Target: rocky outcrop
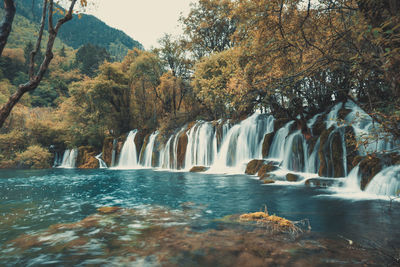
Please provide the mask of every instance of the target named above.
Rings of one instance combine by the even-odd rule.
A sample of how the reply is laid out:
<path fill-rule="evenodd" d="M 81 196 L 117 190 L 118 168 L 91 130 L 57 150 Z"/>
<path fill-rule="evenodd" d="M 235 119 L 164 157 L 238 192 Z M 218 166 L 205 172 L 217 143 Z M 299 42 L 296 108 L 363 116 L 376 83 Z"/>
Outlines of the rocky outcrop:
<path fill-rule="evenodd" d="M 210 167 L 200 166 L 194 166 L 188 171 L 191 172 L 197 173 L 202 172 L 204 172 L 208 170 L 209 168 Z"/>
<path fill-rule="evenodd" d="M 264 164 L 266 162 L 263 160 L 258 160 L 254 159 L 256 160 L 251 160 L 247 165 L 245 172 L 247 174 L 251 175 L 255 175 L 260 169 Z"/>
<path fill-rule="evenodd" d="M 267 158 L 269 154 L 269 151 L 273 141 L 275 134 L 275 132 L 271 132 L 271 133 L 266 134 L 263 141 L 262 148 L 262 156 L 263 158 Z"/>
<path fill-rule="evenodd" d="M 78 168 L 83 169 L 92 169 L 99 168 L 99 163 L 97 159 L 95 157 L 99 152 L 100 151 L 96 151 L 96 149 L 90 146 L 83 146 L 78 148 L 78 155 L 76 164 Z"/>
<path fill-rule="evenodd" d="M 188 142 L 188 137 L 186 134 L 186 132 L 182 132 L 178 138 L 177 143 L 178 141 L 177 148 L 177 168 L 180 169 L 184 168 L 186 152 L 186 150 Z"/>
<path fill-rule="evenodd" d="M 102 153 L 102 157 L 103 161 L 108 165 L 106 166 L 111 166 L 112 160 L 112 155 L 114 139 L 113 137 L 106 137 L 104 140 L 103 144 Z"/>
<path fill-rule="evenodd" d="M 144 138 L 143 145 L 142 143 L 141 149 L 139 155 L 139 162 L 140 164 L 144 164 L 144 153 L 149 141 L 150 134 L 147 134 Z"/>

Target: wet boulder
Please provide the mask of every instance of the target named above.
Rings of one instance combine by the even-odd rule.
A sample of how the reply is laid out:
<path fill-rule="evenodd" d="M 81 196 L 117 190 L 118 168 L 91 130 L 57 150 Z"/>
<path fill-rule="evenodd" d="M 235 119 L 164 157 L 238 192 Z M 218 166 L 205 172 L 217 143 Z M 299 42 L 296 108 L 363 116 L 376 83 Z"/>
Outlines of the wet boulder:
<path fill-rule="evenodd" d="M 178 138 L 177 151 L 177 167 L 178 169 L 182 169 L 184 166 L 185 162 L 186 150 L 188 143 L 188 137 L 186 134 L 186 132 L 182 132 Z"/>
<path fill-rule="evenodd" d="M 263 164 L 259 169 L 257 173 L 258 177 L 261 179 L 267 175 L 269 173 L 274 171 L 278 169 L 278 167 L 273 163 L 275 162 L 264 162 L 261 164 Z"/>
<path fill-rule="evenodd" d="M 255 175 L 260 169 L 263 166 L 265 162 L 264 160 L 259 160 L 256 159 L 252 160 L 248 163 L 246 168 L 245 173 L 251 175 Z"/>
<path fill-rule="evenodd" d="M 262 156 L 263 158 L 267 158 L 269 154 L 269 151 L 273 141 L 275 134 L 275 132 L 271 132 L 271 133 L 266 134 L 263 141 L 262 148 Z"/>
<path fill-rule="evenodd" d="M 287 173 L 289 174 L 286 174 L 286 180 L 290 182 L 295 182 L 299 180 L 300 180 L 301 176 L 291 173 Z"/>
<path fill-rule="evenodd" d="M 112 160 L 112 154 L 113 150 L 114 138 L 112 137 L 106 137 L 103 142 L 102 153 L 102 157 L 103 161 L 108 165 L 106 166 L 111 166 Z"/>
<path fill-rule="evenodd" d="M 282 118 L 284 119 L 276 119 L 274 122 L 274 132 L 278 131 L 281 128 L 291 120 L 287 118 Z"/>
<path fill-rule="evenodd" d="M 208 170 L 209 168 L 210 167 L 200 166 L 194 166 L 188 171 L 191 172 L 197 173 L 202 172 L 204 172 Z"/>
<path fill-rule="evenodd" d="M 319 175 L 326 177 L 345 177 L 345 172 L 343 160 L 344 159 L 343 154 L 344 154 L 343 147 L 343 142 L 344 140 L 342 134 L 343 129 L 337 129 L 332 126 L 328 129 L 322 132 L 320 139 L 320 147 L 318 153 L 320 164 Z"/>

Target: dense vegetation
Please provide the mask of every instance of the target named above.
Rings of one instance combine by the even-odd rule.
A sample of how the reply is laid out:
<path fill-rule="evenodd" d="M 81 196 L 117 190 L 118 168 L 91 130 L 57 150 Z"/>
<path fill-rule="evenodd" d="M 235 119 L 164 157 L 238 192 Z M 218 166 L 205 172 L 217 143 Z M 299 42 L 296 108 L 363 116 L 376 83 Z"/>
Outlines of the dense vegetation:
<path fill-rule="evenodd" d="M 199 118 L 211 120 L 223 117 L 240 119 L 259 109 L 272 113 L 277 118 L 292 118 L 304 125 L 307 118 L 346 98 L 351 98 L 381 123 L 385 131 L 391 132 L 395 138 L 399 138 L 400 108 L 400 5 L 395 0 L 328 0 L 310 1 L 288 0 L 201 0 L 193 6 L 190 14 L 180 20 L 186 32 L 182 37 L 164 36 L 160 41 L 160 48 L 150 51 L 132 49 L 121 62 L 112 62 L 108 54 L 99 47 L 75 50 L 76 46 L 72 41 L 58 50 L 46 80 L 33 94 L 26 96 L 1 130 L 0 162 L 2 166 L 14 166 L 23 156 L 24 151 L 39 151 L 38 146 L 49 148 L 52 144 L 60 148 L 87 145 L 100 149 L 105 136 L 117 137 L 131 129 L 137 128 L 151 131 L 157 128 L 166 133 L 185 123 Z M 25 59 L 22 47 L 9 47 L 1 60 L 0 104 L 2 104 L 25 74 L 24 70 Z"/>

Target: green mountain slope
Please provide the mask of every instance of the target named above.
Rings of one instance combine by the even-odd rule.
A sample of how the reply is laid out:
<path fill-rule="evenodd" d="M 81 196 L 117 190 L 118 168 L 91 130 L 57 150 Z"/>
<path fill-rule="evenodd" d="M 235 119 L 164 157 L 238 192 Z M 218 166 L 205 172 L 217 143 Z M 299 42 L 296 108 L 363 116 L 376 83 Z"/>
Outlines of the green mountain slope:
<path fill-rule="evenodd" d="M 74 15 L 74 19 L 63 25 L 58 36 L 61 41 L 68 46 L 76 49 L 87 43 L 94 44 L 106 48 L 113 58 L 120 61 L 126 54 L 129 49 L 138 48 L 143 49 L 143 47 L 138 41 L 134 40 L 123 32 L 107 25 L 102 21 L 91 15 L 87 15 L 83 14 L 79 19 L 77 15 Z M 16 0 L 17 15 L 14 24 L 14 35 L 19 37 L 17 38 L 12 37 L 13 43 L 25 43 L 22 36 L 27 36 L 27 38 L 31 38 L 33 28 L 36 33 L 38 23 L 40 22 L 42 1 L 38 0 Z M 55 20 L 61 15 L 55 14 Z M 29 31 L 25 35 L 25 28 Z M 20 37 L 20 41 L 16 40 Z M 22 32 L 17 32 L 21 30 Z"/>

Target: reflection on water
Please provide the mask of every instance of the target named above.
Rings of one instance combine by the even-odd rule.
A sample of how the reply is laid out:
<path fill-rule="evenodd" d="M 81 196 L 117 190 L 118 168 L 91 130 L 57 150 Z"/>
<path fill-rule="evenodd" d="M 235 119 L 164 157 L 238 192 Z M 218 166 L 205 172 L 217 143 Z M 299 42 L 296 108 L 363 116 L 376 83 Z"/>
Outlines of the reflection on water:
<path fill-rule="evenodd" d="M 329 191 L 301 186 L 285 186 L 281 185 L 265 186 L 258 181 L 242 175 L 211 175 L 177 172 L 179 173 L 144 170 L 119 171 L 115 170 L 70 170 L 55 169 L 36 171 L 0 171 L 0 249 L 4 254 L 2 262 L 12 262 L 13 255 L 22 255 L 31 261 L 33 256 L 29 251 L 43 250 L 42 256 L 49 259 L 35 258 L 37 263 L 55 259 L 49 256 L 54 254 L 61 255 L 58 263 L 72 261 L 71 255 L 77 256 L 76 248 L 90 250 L 94 253 L 104 253 L 104 246 L 109 246 L 106 257 L 120 257 L 122 252 L 131 249 L 130 253 L 135 260 L 142 259 L 160 261 L 151 257 L 156 252 L 148 245 L 173 247 L 177 250 L 181 250 L 178 258 L 185 259 L 182 243 L 187 245 L 192 238 L 182 236 L 183 231 L 199 240 L 212 239 L 218 248 L 203 244 L 198 244 L 200 252 L 189 250 L 187 259 L 194 260 L 196 253 L 203 255 L 199 260 L 221 263 L 215 257 L 211 260 L 205 250 L 223 248 L 221 241 L 230 243 L 237 250 L 244 249 L 238 239 L 245 237 L 253 238 L 255 242 L 261 241 L 261 230 L 248 232 L 217 224 L 214 220 L 232 214 L 237 214 L 260 210 L 267 203 L 269 212 L 297 221 L 306 218 L 310 220 L 313 232 L 342 240 L 350 239 L 363 244 L 373 243 L 386 248 L 399 247 L 400 228 L 396 225 L 400 217 L 400 203 L 394 203 L 389 211 L 389 202 L 380 200 L 361 200 L 357 201 L 329 197 Z M 101 206 L 119 206 L 128 209 L 114 217 L 94 215 Z M 166 242 L 157 243 L 150 238 L 162 234 L 182 241 L 179 245 Z M 147 245 L 143 249 L 147 254 L 139 255 L 132 244 L 140 245 L 131 240 L 142 237 Z M 164 220 L 163 229 L 153 230 L 156 235 L 147 233 L 138 237 L 137 233 L 148 227 L 155 229 L 158 220 Z M 102 259 L 93 256 L 85 257 L 78 257 L 80 262 L 88 260 L 94 264 Z M 153 221 L 144 216 L 142 212 L 149 212 Z M 20 240 L 29 240 L 24 248 Z M 100 232 L 111 235 L 106 238 Z M 275 264 L 279 264 L 279 259 L 275 257 Z M 64 227 L 54 226 L 64 223 Z M 169 255 L 178 253 L 164 252 Z M 75 225 L 83 220 L 79 227 Z M 257 254 L 250 253 L 249 258 Z M 135 213 L 126 211 L 134 209 Z M 153 207 L 164 207 L 157 210 Z M 318 241 L 320 245 L 326 241 Z M 220 235 L 221 240 L 215 237 Z M 267 262 L 261 261 L 261 265 Z"/>

